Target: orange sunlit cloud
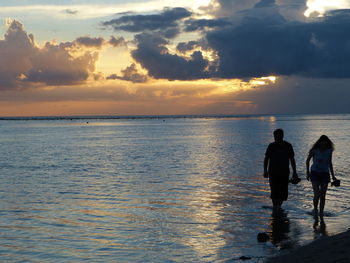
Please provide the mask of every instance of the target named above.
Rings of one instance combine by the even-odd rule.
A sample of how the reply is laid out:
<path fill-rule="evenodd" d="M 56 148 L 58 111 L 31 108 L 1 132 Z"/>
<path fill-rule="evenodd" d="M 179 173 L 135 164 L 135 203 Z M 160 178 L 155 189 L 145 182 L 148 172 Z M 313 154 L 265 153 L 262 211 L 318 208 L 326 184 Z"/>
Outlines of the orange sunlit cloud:
<path fill-rule="evenodd" d="M 255 108 L 250 101 L 234 100 L 234 95 L 243 90 L 249 89 L 251 84 L 243 82 L 239 80 L 223 80 L 212 81 L 208 80 L 190 81 L 180 81 L 152 80 L 148 83 L 142 84 L 131 84 L 125 81 L 112 81 L 92 82 L 87 85 L 73 87 L 69 86 L 49 87 L 36 88 L 18 91 L 4 91 L 0 108 L 3 116 L 31 116 L 66 115 L 70 116 L 83 115 L 145 115 L 168 114 L 189 114 L 205 112 L 210 113 L 216 112 L 217 113 L 234 114 L 249 109 Z M 223 108 L 218 107 L 214 111 L 210 105 L 214 105 L 217 103 L 223 104 Z"/>

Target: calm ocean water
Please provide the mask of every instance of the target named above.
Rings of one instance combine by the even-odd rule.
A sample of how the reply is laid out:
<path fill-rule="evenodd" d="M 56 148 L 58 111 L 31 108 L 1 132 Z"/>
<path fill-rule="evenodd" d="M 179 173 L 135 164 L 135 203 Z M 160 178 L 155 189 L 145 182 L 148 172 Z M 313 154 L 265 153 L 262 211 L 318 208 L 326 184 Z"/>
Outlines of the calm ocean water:
<path fill-rule="evenodd" d="M 332 235 L 350 228 L 350 176 L 350 115 L 301 115 L 297 116 L 259 116 L 223 118 L 80 119 L 0 120 L 0 262 L 79 262 L 87 260 L 91 262 L 239 262 L 240 255 L 252 257 L 251 262 L 262 262 L 264 257 L 307 243 L 324 234 Z M 296 154 L 298 173 L 304 179 L 298 186 L 291 185 L 289 201 L 284 204 L 285 216 L 275 219 L 271 214 L 268 183 L 262 176 L 262 168 L 265 149 L 272 140 L 272 131 L 276 128 L 284 128 L 286 140 L 293 144 Z M 336 174 L 342 181 L 342 186 L 338 188 L 331 187 L 328 193 L 326 207 L 325 230 L 313 229 L 313 218 L 308 214 L 312 209 L 312 192 L 310 183 L 305 180 L 305 158 L 312 143 L 322 134 L 329 135 L 336 145 L 333 162 Z M 267 232 L 271 237 L 271 241 L 264 243 L 257 242 L 256 237 L 258 232 Z"/>

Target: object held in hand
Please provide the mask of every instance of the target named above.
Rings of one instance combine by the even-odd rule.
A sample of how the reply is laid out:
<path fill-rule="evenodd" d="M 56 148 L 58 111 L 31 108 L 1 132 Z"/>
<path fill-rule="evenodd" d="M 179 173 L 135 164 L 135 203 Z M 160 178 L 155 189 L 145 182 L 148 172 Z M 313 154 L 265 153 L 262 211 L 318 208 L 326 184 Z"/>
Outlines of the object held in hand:
<path fill-rule="evenodd" d="M 302 180 L 298 177 L 294 177 L 288 181 L 293 184 L 297 184 Z"/>
<path fill-rule="evenodd" d="M 331 183 L 332 186 L 339 187 L 340 185 L 340 180 L 337 179 L 335 180 Z"/>
<path fill-rule="evenodd" d="M 259 233 L 258 232 L 257 239 L 260 243 L 261 242 L 266 242 L 270 239 L 268 235 L 269 234 L 267 234 L 263 232 Z"/>

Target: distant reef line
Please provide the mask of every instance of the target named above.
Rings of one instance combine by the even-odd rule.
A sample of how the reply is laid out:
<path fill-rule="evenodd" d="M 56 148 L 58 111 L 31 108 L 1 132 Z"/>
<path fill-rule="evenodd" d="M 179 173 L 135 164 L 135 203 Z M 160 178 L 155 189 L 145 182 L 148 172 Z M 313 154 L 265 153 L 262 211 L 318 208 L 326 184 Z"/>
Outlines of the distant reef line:
<path fill-rule="evenodd" d="M 37 121 L 72 120 L 117 120 L 152 119 L 258 119 L 270 121 L 281 120 L 285 121 L 292 120 L 292 121 L 299 120 L 315 120 L 313 119 L 322 120 L 350 120 L 350 114 L 344 114 L 346 113 L 342 114 L 204 114 L 182 115 L 140 115 L 100 116 L 32 116 L 14 117 L 8 116 L 4 117 L 0 117 L 0 121 Z"/>

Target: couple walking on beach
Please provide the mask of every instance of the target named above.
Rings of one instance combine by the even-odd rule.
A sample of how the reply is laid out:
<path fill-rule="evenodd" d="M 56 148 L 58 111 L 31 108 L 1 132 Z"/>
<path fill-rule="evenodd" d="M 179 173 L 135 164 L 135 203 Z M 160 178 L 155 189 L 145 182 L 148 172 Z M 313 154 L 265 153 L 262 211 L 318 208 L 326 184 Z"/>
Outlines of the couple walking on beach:
<path fill-rule="evenodd" d="M 284 141 L 284 133 L 282 129 L 278 129 L 273 132 L 275 142 L 269 144 L 265 154 L 264 165 L 264 177 L 269 178 L 269 182 L 271 191 L 271 197 L 274 211 L 280 210 L 283 202 L 287 200 L 288 196 L 288 185 L 290 181 L 295 184 L 300 181 L 296 171 L 296 165 L 294 157 L 294 151 L 292 145 L 288 142 Z M 320 217 L 323 221 L 323 214 L 327 189 L 330 182 L 330 176 L 332 176 L 333 184 L 339 184 L 339 182 L 334 175 L 332 160 L 332 155 L 334 148 L 332 141 L 325 135 L 322 135 L 315 143 L 310 150 L 306 162 L 306 179 L 311 181 L 314 195 L 313 200 L 313 204 L 314 208 L 313 213 L 315 217 Z M 289 180 L 289 165 L 290 163 L 293 171 L 292 180 Z M 310 172 L 310 160 L 313 160 Z"/>

